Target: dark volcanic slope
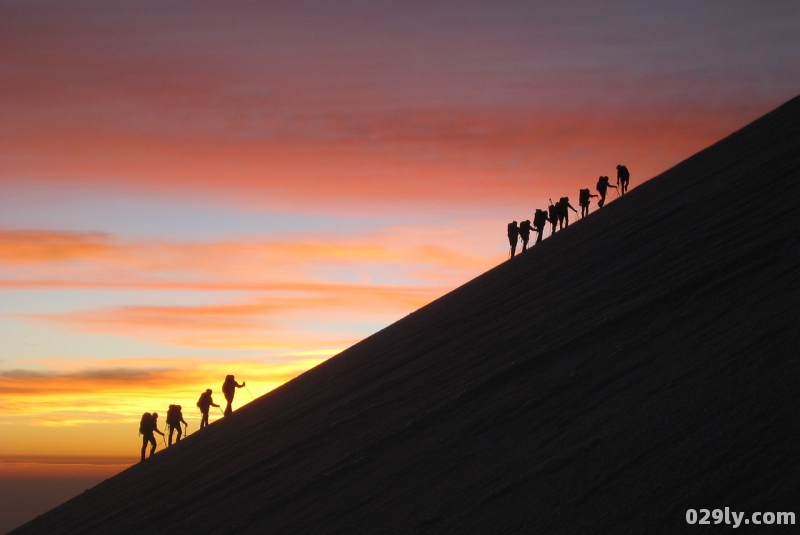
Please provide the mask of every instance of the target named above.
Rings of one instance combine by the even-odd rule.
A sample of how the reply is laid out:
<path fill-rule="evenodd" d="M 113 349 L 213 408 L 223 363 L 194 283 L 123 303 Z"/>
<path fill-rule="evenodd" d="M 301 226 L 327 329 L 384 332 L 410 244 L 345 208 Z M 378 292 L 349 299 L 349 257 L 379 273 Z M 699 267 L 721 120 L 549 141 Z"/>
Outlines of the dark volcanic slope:
<path fill-rule="evenodd" d="M 622 199 L 360 343 L 208 429 L 105 482 L 19 529 L 18 533 L 121 533 L 126 532 L 235 533 L 530 533 L 674 533 L 686 530 L 685 509 L 727 507 L 742 511 L 800 511 L 800 407 L 797 317 L 798 293 L 798 179 L 800 175 L 800 97 L 631 192 Z"/>

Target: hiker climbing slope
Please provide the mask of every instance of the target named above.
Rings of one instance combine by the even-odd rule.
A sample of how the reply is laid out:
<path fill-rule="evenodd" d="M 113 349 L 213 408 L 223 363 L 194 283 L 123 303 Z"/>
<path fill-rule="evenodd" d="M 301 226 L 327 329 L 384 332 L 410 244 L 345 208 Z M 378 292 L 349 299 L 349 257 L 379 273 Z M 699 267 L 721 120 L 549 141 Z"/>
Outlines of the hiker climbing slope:
<path fill-rule="evenodd" d="M 227 415 L 233 413 L 232 406 L 232 402 L 234 398 L 236 388 L 240 388 L 244 387 L 246 383 L 238 384 L 235 379 L 233 375 L 227 375 L 224 382 L 222 386 L 222 390 L 227 402 L 227 405 L 223 415 Z"/>
<path fill-rule="evenodd" d="M 519 235 L 522 239 L 523 245 L 522 251 L 527 250 L 528 243 L 530 238 L 530 234 L 532 227 L 530 220 L 524 220 L 519 225 Z"/>
<path fill-rule="evenodd" d="M 141 419 L 139 431 L 143 438 L 143 441 L 141 451 L 141 461 L 145 461 L 145 454 L 148 441 L 151 445 L 150 456 L 152 457 L 156 449 L 157 445 L 154 435 L 154 433 L 158 433 L 163 436 L 165 434 L 158 430 L 158 426 L 157 421 L 158 417 L 158 413 L 144 413 Z"/>
<path fill-rule="evenodd" d="M 536 244 L 540 243 L 542 240 L 543 231 L 548 220 L 548 215 L 547 211 L 540 209 L 536 209 L 533 224 L 534 229 L 537 233 L 537 237 Z"/>
<path fill-rule="evenodd" d="M 596 188 L 600 195 L 600 199 L 598 202 L 598 206 L 601 207 L 605 204 L 606 194 L 609 187 L 616 189 L 616 186 L 609 184 L 609 176 L 600 176 L 597 183 Z"/>
<path fill-rule="evenodd" d="M 579 204 L 581 207 L 581 218 L 582 218 L 589 214 L 590 198 L 599 196 L 590 193 L 590 189 L 586 188 L 587 189 L 579 189 Z"/>
<path fill-rule="evenodd" d="M 555 233 L 557 229 L 558 219 L 558 207 L 552 203 L 548 206 L 548 219 L 551 224 L 551 237 Z"/>
<path fill-rule="evenodd" d="M 515 255 L 515 252 L 518 240 L 519 230 L 518 226 L 516 221 L 513 221 L 507 225 L 507 234 L 510 246 L 510 256 L 512 259 Z"/>
<path fill-rule="evenodd" d="M 577 214 L 577 210 L 570 204 L 568 197 L 562 197 L 557 204 L 558 213 L 559 221 L 559 229 L 561 229 L 561 223 L 564 222 L 564 227 L 568 226 L 569 222 L 569 210 L 571 210 Z"/>
<path fill-rule="evenodd" d="M 179 405 L 170 405 L 167 414 L 166 420 L 168 427 L 168 446 L 172 446 L 173 432 L 177 431 L 176 443 L 181 440 L 183 433 L 182 424 L 188 427 L 188 425 L 183 418 L 182 413 L 182 407 Z"/>
<path fill-rule="evenodd" d="M 212 389 L 207 389 L 200 397 L 197 403 L 198 408 L 200 408 L 202 416 L 201 421 L 200 427 L 201 429 L 209 425 L 208 419 L 209 415 L 210 406 L 221 407 L 214 403 L 212 397 Z"/>
<path fill-rule="evenodd" d="M 630 173 L 625 165 L 617 165 L 617 185 L 621 188 L 618 190 L 622 196 L 627 192 L 630 178 Z"/>

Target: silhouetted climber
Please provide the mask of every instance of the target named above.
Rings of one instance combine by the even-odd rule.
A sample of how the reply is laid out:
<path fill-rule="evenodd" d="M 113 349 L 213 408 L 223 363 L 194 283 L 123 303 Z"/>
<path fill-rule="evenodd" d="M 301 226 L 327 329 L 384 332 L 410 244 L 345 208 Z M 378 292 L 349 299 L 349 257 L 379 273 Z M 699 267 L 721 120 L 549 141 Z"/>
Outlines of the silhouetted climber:
<path fill-rule="evenodd" d="M 510 247 L 510 256 L 512 259 L 515 255 L 516 246 L 518 241 L 519 229 L 516 221 L 512 221 L 512 222 L 508 224 L 507 236 L 508 236 Z"/>
<path fill-rule="evenodd" d="M 548 220 L 548 215 L 547 211 L 540 209 L 536 209 L 534 219 L 533 226 L 537 234 L 537 238 L 536 243 L 539 244 L 542 240 L 543 231 Z"/>
<path fill-rule="evenodd" d="M 577 210 L 570 204 L 568 197 L 562 197 L 557 204 L 559 221 L 559 228 L 563 228 L 561 226 L 562 221 L 564 223 L 564 227 L 568 226 L 569 222 L 569 216 L 568 212 L 570 209 L 577 214 Z"/>
<path fill-rule="evenodd" d="M 596 186 L 596 188 L 600 195 L 600 199 L 598 202 L 598 206 L 601 207 L 604 205 L 606 196 L 607 188 L 611 187 L 616 189 L 616 186 L 609 184 L 609 176 L 600 176 Z"/>
<path fill-rule="evenodd" d="M 527 250 L 530 234 L 532 227 L 530 220 L 524 220 L 519 225 L 519 234 L 522 240 L 523 244 L 522 252 L 523 251 Z"/>
<path fill-rule="evenodd" d="M 630 178 L 630 174 L 626 166 L 622 165 L 617 165 L 617 185 L 620 186 L 619 192 L 623 195 L 627 192 L 629 182 Z"/>
<path fill-rule="evenodd" d="M 548 219 L 551 224 L 551 237 L 555 233 L 557 229 L 558 219 L 558 207 L 552 203 L 548 206 Z"/>
<path fill-rule="evenodd" d="M 158 426 L 157 421 L 158 417 L 158 413 L 144 413 L 141 418 L 139 431 L 143 438 L 143 444 L 141 450 L 141 461 L 145 461 L 145 454 L 148 441 L 151 445 L 150 456 L 152 457 L 156 449 L 157 445 L 156 441 L 154 437 L 154 432 L 163 435 L 165 434 L 158 430 Z"/>
<path fill-rule="evenodd" d="M 579 190 L 579 204 L 581 207 L 581 218 L 582 218 L 589 214 L 590 198 L 599 196 L 590 193 L 590 189 L 587 188 Z"/>
<path fill-rule="evenodd" d="M 240 388 L 244 387 L 246 383 L 239 384 L 235 380 L 234 375 L 227 375 L 222 387 L 223 393 L 227 401 L 227 405 L 223 415 L 227 415 L 233 413 L 232 406 L 232 402 L 234 398 L 236 388 Z"/>
<path fill-rule="evenodd" d="M 169 405 L 166 420 L 169 429 L 168 440 L 168 446 L 172 446 L 173 432 L 177 431 L 176 443 L 181 440 L 183 430 L 181 427 L 181 423 L 188 427 L 188 425 L 183 418 L 182 413 L 182 407 L 179 405 Z"/>
<path fill-rule="evenodd" d="M 208 419 L 209 415 L 210 406 L 221 407 L 214 403 L 212 397 L 212 389 L 207 389 L 200 397 L 196 405 L 200 408 L 202 416 L 200 427 L 201 429 L 209 425 Z"/>

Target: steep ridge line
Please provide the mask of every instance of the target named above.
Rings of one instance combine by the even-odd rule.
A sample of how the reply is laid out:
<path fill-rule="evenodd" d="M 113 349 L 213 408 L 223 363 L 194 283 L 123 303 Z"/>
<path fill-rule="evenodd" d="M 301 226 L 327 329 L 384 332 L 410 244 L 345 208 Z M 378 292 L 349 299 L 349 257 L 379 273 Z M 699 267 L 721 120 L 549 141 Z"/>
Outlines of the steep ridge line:
<path fill-rule="evenodd" d="M 150 460 L 131 468 L 22 527 L 13 533 L 105 533 L 189 531 L 199 533 L 461 533 L 558 532 L 675 533 L 685 529 L 685 509 L 725 507 L 743 511 L 793 511 L 799 501 L 800 462 L 794 453 L 800 436 L 796 390 L 797 362 L 798 182 L 800 175 L 800 97 L 681 163 L 517 257 L 480 276 Z"/>

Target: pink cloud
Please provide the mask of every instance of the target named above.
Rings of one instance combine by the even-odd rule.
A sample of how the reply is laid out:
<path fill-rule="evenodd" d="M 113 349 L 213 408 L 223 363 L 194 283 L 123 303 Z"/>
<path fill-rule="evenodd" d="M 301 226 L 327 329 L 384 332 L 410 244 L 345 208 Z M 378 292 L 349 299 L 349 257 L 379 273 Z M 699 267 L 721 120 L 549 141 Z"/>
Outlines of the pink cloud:
<path fill-rule="evenodd" d="M 383 266 L 403 271 L 423 265 L 437 266 L 455 274 L 476 273 L 487 267 L 487 259 L 479 255 L 462 252 L 467 249 L 449 237 L 446 245 L 425 244 L 425 241 L 442 241 L 436 235 L 412 235 L 402 230 L 386 229 L 366 235 L 344 237 L 319 233 L 276 239 L 243 238 L 238 240 L 203 242 L 157 240 L 126 242 L 105 234 L 40 231 L 0 231 L 0 265 L 6 264 L 5 275 L 0 284 L 4 287 L 34 287 L 37 283 L 47 287 L 145 287 L 165 289 L 196 289 L 219 290 L 241 289 L 264 290 L 311 288 L 329 281 L 320 279 L 319 270 L 329 268 L 348 268 L 366 270 Z"/>
<path fill-rule="evenodd" d="M 374 321 L 378 318 L 390 319 L 419 308 L 442 294 L 442 289 L 428 288 L 372 287 L 368 286 L 328 284 L 328 285 L 285 287 L 277 295 L 237 302 L 208 305 L 182 306 L 129 306 L 56 314 L 37 314 L 24 316 L 35 321 L 46 321 L 82 331 L 136 337 L 191 347 L 256 348 L 264 349 L 301 348 L 309 345 L 342 347 L 358 341 L 352 335 L 326 333 L 326 323 L 334 319 L 338 321 Z"/>

